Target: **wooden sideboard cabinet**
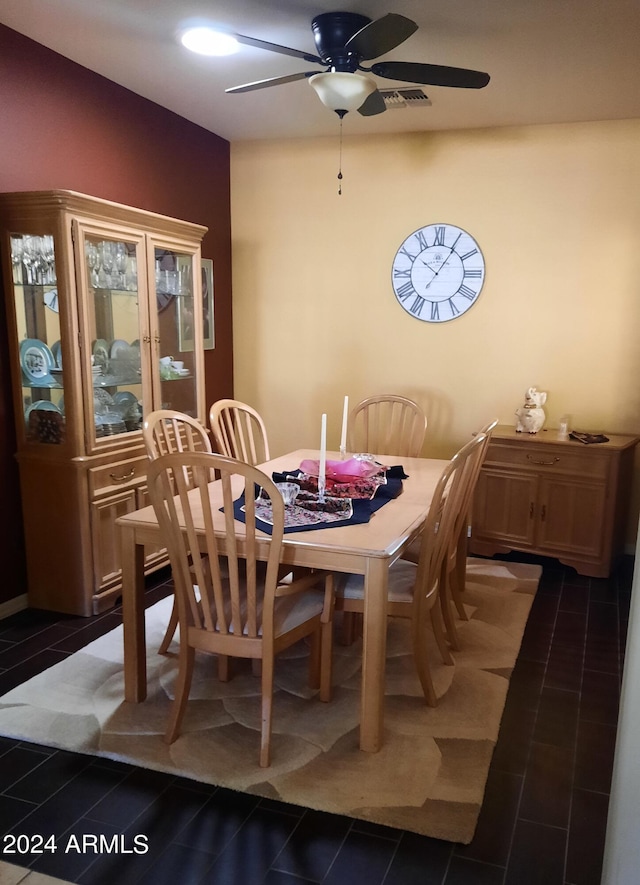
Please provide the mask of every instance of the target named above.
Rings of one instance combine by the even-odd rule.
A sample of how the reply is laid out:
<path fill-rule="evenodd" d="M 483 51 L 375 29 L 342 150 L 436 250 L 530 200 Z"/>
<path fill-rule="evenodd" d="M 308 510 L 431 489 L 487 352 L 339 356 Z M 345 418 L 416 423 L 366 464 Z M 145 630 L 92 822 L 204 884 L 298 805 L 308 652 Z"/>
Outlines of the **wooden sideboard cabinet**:
<path fill-rule="evenodd" d="M 120 550 L 116 518 L 147 504 L 146 457 L 141 428 L 144 415 L 158 408 L 173 408 L 205 421 L 204 371 L 203 334 L 201 286 L 201 242 L 205 227 L 69 191 L 0 194 L 0 237 L 23 519 L 27 558 L 29 606 L 88 616 L 114 605 L 121 590 Z M 165 550 L 145 550 L 146 572 L 168 563 Z"/>
<path fill-rule="evenodd" d="M 498 426 L 493 433 L 474 498 L 470 552 L 489 556 L 514 550 L 554 557 L 586 576 L 608 577 L 615 559 L 623 550 L 635 447 L 640 437 L 630 435 L 608 434 L 609 442 L 588 445 L 569 439 L 560 439 L 556 430 L 541 431 L 536 434 L 517 433 L 514 427 Z"/>

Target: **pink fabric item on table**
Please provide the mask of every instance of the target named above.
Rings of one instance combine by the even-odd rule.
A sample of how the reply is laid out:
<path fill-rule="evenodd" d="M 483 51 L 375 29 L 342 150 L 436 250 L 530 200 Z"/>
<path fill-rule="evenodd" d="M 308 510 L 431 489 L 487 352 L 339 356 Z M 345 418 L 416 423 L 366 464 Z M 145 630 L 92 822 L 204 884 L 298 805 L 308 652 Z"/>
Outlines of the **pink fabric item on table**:
<path fill-rule="evenodd" d="M 360 479 L 367 479 L 387 469 L 380 464 L 365 460 L 353 458 L 343 461 L 326 460 L 326 478 L 341 482 L 347 482 Z M 319 460 L 305 459 L 300 464 L 300 470 L 304 473 L 311 476 L 317 476 L 319 471 Z"/>

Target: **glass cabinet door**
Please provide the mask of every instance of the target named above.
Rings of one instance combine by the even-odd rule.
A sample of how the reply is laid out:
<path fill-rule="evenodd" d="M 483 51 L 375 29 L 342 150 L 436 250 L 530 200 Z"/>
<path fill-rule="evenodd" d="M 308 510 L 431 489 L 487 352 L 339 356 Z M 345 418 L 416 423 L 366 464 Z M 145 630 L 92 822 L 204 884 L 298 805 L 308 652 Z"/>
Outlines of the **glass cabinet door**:
<path fill-rule="evenodd" d="M 87 312 L 90 366 L 85 367 L 90 374 L 93 393 L 88 404 L 88 426 L 93 429 L 96 440 L 116 436 L 141 429 L 144 404 L 141 356 L 140 329 L 144 327 L 142 312 L 146 301 L 140 297 L 138 268 L 144 265 L 144 240 L 130 237 L 111 237 L 84 231 L 82 244 L 88 293 Z"/>
<path fill-rule="evenodd" d="M 80 223 L 74 226 L 78 299 L 82 328 L 81 369 L 85 437 L 92 448 L 101 449 L 105 440 L 141 430 L 144 415 L 156 409 L 172 409 L 199 418 L 198 377 L 202 369 L 202 306 L 198 248 L 155 241 L 143 233 Z M 71 306 L 59 299 L 54 234 L 10 234 L 13 286 L 18 335 L 26 441 L 62 445 L 71 427 L 66 424 L 80 404 L 77 377 L 72 372 L 72 363 L 78 364 L 75 335 L 66 331 L 76 325 L 60 323 Z M 65 382 L 69 415 L 65 416 Z M 64 366 L 63 351 L 70 365 Z"/>
<path fill-rule="evenodd" d="M 151 299 L 151 309 L 155 309 L 153 324 L 157 329 L 158 350 L 156 363 L 153 367 L 153 375 L 158 391 L 156 408 L 170 409 L 182 412 L 197 418 L 197 357 L 194 347 L 194 342 L 201 339 L 201 317 L 196 315 L 196 305 L 194 301 L 194 254 L 161 248 L 158 244 L 154 248 L 154 271 L 155 299 Z"/>
<path fill-rule="evenodd" d="M 182 250 L 169 242 L 162 244 L 141 233 L 102 231 L 93 226 L 80 225 L 78 241 L 82 244 L 82 276 L 89 296 L 80 301 L 86 305 L 86 336 L 91 348 L 91 365 L 84 368 L 90 373 L 93 390 L 88 407 L 87 432 L 92 433 L 99 449 L 104 439 L 140 430 L 144 415 L 161 408 L 179 411 L 198 418 L 197 368 L 200 355 L 194 350 L 194 342 L 201 339 L 201 304 L 195 304 L 193 286 L 197 251 Z"/>
<path fill-rule="evenodd" d="M 55 244 L 53 234 L 34 235 L 17 233 L 10 236 L 13 288 L 20 360 L 22 397 L 27 442 L 61 445 L 65 440 L 64 392 L 61 344 L 60 306 L 57 287 Z"/>

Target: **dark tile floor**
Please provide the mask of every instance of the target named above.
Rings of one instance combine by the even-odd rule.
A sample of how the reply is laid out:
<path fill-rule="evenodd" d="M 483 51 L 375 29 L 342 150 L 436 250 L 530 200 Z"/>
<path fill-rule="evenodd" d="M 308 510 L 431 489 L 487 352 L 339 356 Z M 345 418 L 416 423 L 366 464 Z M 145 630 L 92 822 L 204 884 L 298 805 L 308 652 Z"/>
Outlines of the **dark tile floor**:
<path fill-rule="evenodd" d="M 587 579 L 551 561 L 543 561 L 544 571 L 515 668 L 475 838 L 467 847 L 241 794 L 126 765 L 0 737 L 0 828 L 4 860 L 73 882 L 100 885 L 212 883 L 216 885 L 301 885 L 305 883 L 344 885 L 599 885 L 632 575 L 632 559 L 627 559 L 609 580 Z M 120 622 L 119 609 L 90 619 L 24 611 L 0 622 L 0 694 L 69 655 Z M 55 852 L 42 845 L 43 853 L 8 854 L 9 834 L 20 835 L 19 848 L 37 848 L 38 837 L 56 836 Z M 103 834 L 119 852 L 97 856 L 91 847 Z M 149 595 L 151 603 L 167 593 L 168 585 L 159 581 Z"/>

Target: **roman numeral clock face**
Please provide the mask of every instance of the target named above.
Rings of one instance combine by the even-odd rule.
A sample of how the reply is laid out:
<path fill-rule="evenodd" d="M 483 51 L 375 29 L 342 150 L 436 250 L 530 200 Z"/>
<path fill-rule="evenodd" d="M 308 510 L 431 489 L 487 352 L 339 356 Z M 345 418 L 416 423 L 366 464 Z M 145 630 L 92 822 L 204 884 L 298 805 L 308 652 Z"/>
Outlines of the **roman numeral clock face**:
<path fill-rule="evenodd" d="M 396 253 L 392 268 L 392 284 L 399 303 L 410 315 L 422 321 L 436 323 L 445 322 L 460 317 L 475 303 L 483 286 L 485 270 L 484 259 L 477 242 L 465 231 L 451 224 L 433 224 L 421 228 L 407 237 Z"/>

